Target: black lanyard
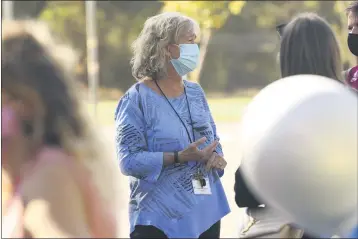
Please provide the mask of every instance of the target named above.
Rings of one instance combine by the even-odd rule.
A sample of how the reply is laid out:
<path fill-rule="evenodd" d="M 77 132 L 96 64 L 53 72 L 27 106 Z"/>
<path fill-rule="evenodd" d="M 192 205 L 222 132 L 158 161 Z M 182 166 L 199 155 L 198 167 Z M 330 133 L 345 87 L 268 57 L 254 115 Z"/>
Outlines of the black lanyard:
<path fill-rule="evenodd" d="M 171 103 L 158 84 L 156 80 L 154 80 L 154 81 L 159 89 L 162 95 L 164 96 L 168 103 L 171 107 L 181 122 L 185 129 L 187 133 L 190 143 L 193 143 L 195 141 L 194 128 L 191 113 L 189 105 L 188 97 L 187 96 L 185 84 L 184 85 L 184 93 L 186 98 L 187 106 L 189 114 L 190 121 L 192 128 L 192 134 L 194 138 L 192 139 L 190 135 L 189 131 L 184 122 Z"/>

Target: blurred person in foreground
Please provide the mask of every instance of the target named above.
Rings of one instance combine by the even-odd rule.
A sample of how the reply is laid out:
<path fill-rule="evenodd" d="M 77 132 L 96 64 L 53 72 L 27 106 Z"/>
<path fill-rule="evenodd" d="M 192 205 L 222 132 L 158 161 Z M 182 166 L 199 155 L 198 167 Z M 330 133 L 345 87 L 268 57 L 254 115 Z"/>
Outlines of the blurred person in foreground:
<path fill-rule="evenodd" d="M 325 20 L 313 13 L 304 13 L 298 15 L 285 26 L 282 32 L 280 52 L 279 54 L 280 58 L 281 73 L 282 77 L 305 74 L 318 75 L 325 76 L 341 82 L 341 59 L 339 46 L 333 31 Z M 235 188 L 235 198 L 236 202 L 239 207 L 248 207 L 247 214 L 254 218 L 261 219 L 261 225 L 263 225 L 263 219 L 268 220 L 270 223 L 275 222 L 278 227 L 271 226 L 272 233 L 280 229 L 289 222 L 284 218 L 278 215 L 267 206 L 265 208 L 259 207 L 263 203 L 252 194 L 242 175 L 241 167 L 236 171 Z M 257 234 L 264 233 L 269 230 L 269 226 L 264 227 L 262 226 L 258 229 L 254 228 L 252 223 L 251 231 L 245 226 L 243 229 L 242 238 L 255 232 Z M 306 238 L 313 237 L 305 233 L 304 235 L 300 234 L 300 230 L 289 223 L 291 227 L 291 236 Z M 283 183 L 286 178 L 282 178 Z"/>
<path fill-rule="evenodd" d="M 138 83 L 134 84 L 119 101 L 115 115 L 117 153 L 120 167 L 124 175 L 130 176 L 130 238 L 220 238 L 220 220 L 230 212 L 225 193 L 220 178 L 223 174 L 226 165 L 213 118 L 210 111 L 204 92 L 200 85 L 182 79 L 183 76 L 192 71 L 197 67 L 199 55 L 199 48 L 195 42 L 198 35 L 198 25 L 194 20 L 178 13 L 171 13 L 167 12 L 151 17 L 145 22 L 143 30 L 133 44 L 134 55 L 132 59 L 132 72 Z"/>
<path fill-rule="evenodd" d="M 75 56 L 71 50 L 54 42 L 46 26 L 38 22 L 28 21 L 4 21 L 2 31 L 2 100 L 1 104 L 2 124 L 1 140 L 2 144 L 2 171 L 5 181 L 1 190 L 7 195 L 2 203 L 2 236 L 8 238 L 18 237 L 47 238 L 61 237 L 70 238 L 80 237 L 87 238 L 112 238 L 117 236 L 117 218 L 113 212 L 117 212 L 116 181 L 114 166 L 115 161 L 106 156 L 82 111 L 70 67 L 75 65 L 70 56 Z"/>
<path fill-rule="evenodd" d="M 358 65 L 358 1 L 353 1 L 350 5 L 346 10 L 347 15 L 348 19 L 348 30 L 349 32 L 347 40 L 348 45 L 349 49 L 354 56 L 356 56 L 356 62 Z M 355 66 L 344 72 L 345 79 L 348 85 L 349 85 L 354 89 L 358 91 L 358 66 Z"/>
<path fill-rule="evenodd" d="M 241 142 L 243 151 L 242 173 L 245 180 L 256 197 L 267 203 L 287 218 L 304 228 L 309 232 L 322 238 L 327 238 L 337 235 L 344 238 L 357 238 L 355 232 L 358 228 L 358 175 L 357 152 L 358 139 L 357 130 L 358 114 L 357 95 L 352 91 L 339 82 L 325 77 L 314 75 L 296 75 L 281 79 L 264 88 L 250 103 L 242 119 Z"/>

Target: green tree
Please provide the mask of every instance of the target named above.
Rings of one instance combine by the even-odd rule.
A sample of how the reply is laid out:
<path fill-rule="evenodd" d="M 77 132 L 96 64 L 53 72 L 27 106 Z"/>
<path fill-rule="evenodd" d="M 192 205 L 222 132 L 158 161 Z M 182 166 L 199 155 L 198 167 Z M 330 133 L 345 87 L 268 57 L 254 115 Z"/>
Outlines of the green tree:
<path fill-rule="evenodd" d="M 97 1 L 97 10 L 96 17 L 98 40 L 99 62 L 100 65 L 99 76 L 101 86 L 120 88 L 125 91 L 134 81 L 131 72 L 129 64 L 131 54 L 130 49 L 130 45 L 139 33 L 146 18 L 159 12 L 163 4 L 157 1 L 146 1 L 142 2 L 128 1 Z M 86 34 L 85 11 L 84 1 L 48 1 L 46 8 L 40 14 L 39 19 L 46 21 L 51 27 L 53 31 L 76 49 L 81 54 L 81 59 L 77 72 L 83 81 L 87 83 L 86 60 Z"/>
<path fill-rule="evenodd" d="M 214 30 L 220 29 L 225 23 L 228 17 L 232 14 L 236 15 L 240 14 L 241 10 L 245 4 L 245 1 L 164 1 L 163 11 L 171 11 L 180 12 L 198 21 L 201 28 L 200 45 L 201 50 L 200 54 L 199 63 L 199 67 L 191 75 L 192 81 L 199 81 L 208 46 L 212 35 Z"/>
<path fill-rule="evenodd" d="M 85 10 L 83 2 L 79 1 L 49 1 L 38 17 L 38 19 L 43 21 L 47 23 L 58 38 L 70 45 L 78 52 L 80 56 L 79 63 L 77 68 L 77 72 L 81 80 L 86 83 L 86 49 L 85 14 Z"/>
<path fill-rule="evenodd" d="M 146 19 L 162 11 L 178 11 L 197 20 L 202 29 L 202 35 L 199 41 L 201 49 L 200 66 L 191 76 L 192 79 L 205 79 L 200 83 L 210 91 L 234 91 L 239 88 L 248 87 L 260 87 L 279 77 L 279 71 L 276 59 L 279 42 L 275 32 L 275 25 L 280 23 L 287 22 L 298 13 L 308 11 L 316 12 L 327 20 L 334 29 L 341 44 L 343 60 L 353 62 L 354 58 L 348 49 L 346 42 L 347 32 L 346 28 L 347 20 L 344 9 L 349 2 L 341 1 L 222 1 L 215 2 L 201 1 L 144 1 L 140 2 L 132 1 L 97 1 L 97 18 L 99 43 L 100 77 L 101 86 L 110 87 L 120 87 L 123 91 L 133 83 L 129 63 L 131 55 L 130 45 L 140 32 Z M 81 62 L 78 67 L 78 73 L 86 83 L 86 33 L 84 1 L 15 1 L 15 17 L 37 17 L 48 22 L 54 31 L 77 50 L 81 56 Z"/>
<path fill-rule="evenodd" d="M 342 1 L 338 0 L 336 1 L 270 1 L 260 2 L 260 4 L 255 4 L 255 2 L 249 2 L 247 8 L 251 10 L 249 14 L 256 15 L 257 26 L 261 28 L 273 28 L 277 23 L 287 22 L 300 12 L 314 12 L 326 19 L 333 29 L 340 43 L 342 52 L 342 61 L 353 63 L 354 58 L 346 46 L 347 36 L 347 17 L 345 13 L 345 8 L 349 5 L 349 1 Z"/>
<path fill-rule="evenodd" d="M 315 12 L 327 20 L 335 32 L 341 45 L 343 60 L 354 58 L 349 51 L 346 43 L 347 39 L 347 20 L 343 9 L 350 2 L 338 1 L 247 1 L 240 15 L 230 15 L 223 26 L 215 32 L 209 45 L 205 62 L 202 72 L 203 74 L 201 83 L 205 90 L 209 92 L 217 91 L 232 92 L 243 89 L 253 87 L 262 87 L 272 81 L 277 80 L 280 76 L 279 66 L 276 60 L 280 42 L 275 30 L 277 24 L 289 22 L 296 14 L 303 12 Z M 345 5 L 339 11 L 335 7 L 336 3 Z"/>

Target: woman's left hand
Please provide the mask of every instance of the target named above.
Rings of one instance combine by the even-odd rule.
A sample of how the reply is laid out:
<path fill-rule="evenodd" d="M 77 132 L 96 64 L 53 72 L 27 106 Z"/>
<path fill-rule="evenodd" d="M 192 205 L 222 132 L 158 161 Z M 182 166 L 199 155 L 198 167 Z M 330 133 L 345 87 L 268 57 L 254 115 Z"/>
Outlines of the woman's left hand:
<path fill-rule="evenodd" d="M 206 166 L 206 170 L 208 171 L 214 168 L 224 170 L 227 164 L 226 160 L 219 155 L 218 155 L 215 151 L 207 162 Z"/>

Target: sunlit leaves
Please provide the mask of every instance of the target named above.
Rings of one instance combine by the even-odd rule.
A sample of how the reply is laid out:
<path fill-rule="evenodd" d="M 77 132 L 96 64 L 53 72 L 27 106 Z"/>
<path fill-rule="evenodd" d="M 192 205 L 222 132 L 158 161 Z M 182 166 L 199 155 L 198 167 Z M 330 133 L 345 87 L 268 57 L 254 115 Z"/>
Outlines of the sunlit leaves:
<path fill-rule="evenodd" d="M 180 12 L 184 14 L 197 20 L 202 28 L 213 28 L 217 29 L 222 27 L 225 22 L 230 14 L 240 14 L 241 10 L 245 3 L 245 1 L 216 1 L 218 2 L 212 1 L 163 1 L 164 4 L 163 11 L 170 12 Z"/>
<path fill-rule="evenodd" d="M 317 1 L 304 1 L 304 6 L 305 6 L 309 9 L 315 9 L 319 6 L 319 2 Z"/>
<path fill-rule="evenodd" d="M 334 9 L 336 13 L 340 14 L 344 13 L 346 8 L 349 6 L 350 2 L 348 1 L 335 1 L 334 8 Z"/>
<path fill-rule="evenodd" d="M 74 1 L 69 2 L 63 1 L 63 2 L 60 1 L 56 2 L 49 2 L 46 7 L 42 12 L 39 17 L 39 19 L 44 21 L 48 23 L 53 31 L 54 31 L 60 36 L 66 40 L 70 41 L 71 33 L 78 33 L 80 29 L 84 26 L 85 23 L 84 6 L 83 2 Z"/>
<path fill-rule="evenodd" d="M 243 7 L 245 3 L 244 1 L 231 1 L 230 3 L 229 1 L 229 6 L 228 6 L 231 13 L 231 14 L 236 15 L 240 14 Z"/>

